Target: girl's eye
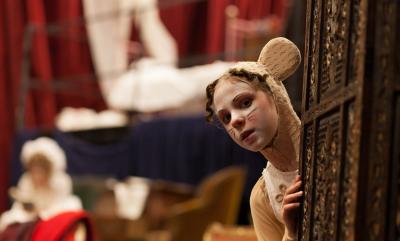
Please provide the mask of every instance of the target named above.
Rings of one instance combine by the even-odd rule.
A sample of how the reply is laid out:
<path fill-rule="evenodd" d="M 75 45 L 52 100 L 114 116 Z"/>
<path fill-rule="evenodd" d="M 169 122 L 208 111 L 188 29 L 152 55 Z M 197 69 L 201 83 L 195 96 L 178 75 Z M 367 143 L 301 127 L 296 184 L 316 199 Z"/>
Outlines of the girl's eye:
<path fill-rule="evenodd" d="M 231 115 L 229 114 L 224 114 L 221 119 L 223 123 L 224 124 L 228 124 L 229 123 L 231 119 Z"/>
<path fill-rule="evenodd" d="M 240 106 L 241 108 L 245 108 L 250 107 L 252 103 L 252 99 L 248 98 L 245 98 L 245 99 L 241 101 Z"/>

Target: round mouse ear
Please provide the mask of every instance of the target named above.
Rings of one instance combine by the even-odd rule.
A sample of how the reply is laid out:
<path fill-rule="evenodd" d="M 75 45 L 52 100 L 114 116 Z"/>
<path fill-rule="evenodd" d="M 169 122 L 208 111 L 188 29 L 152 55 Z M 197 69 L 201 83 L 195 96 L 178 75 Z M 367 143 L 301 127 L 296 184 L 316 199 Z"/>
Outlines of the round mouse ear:
<path fill-rule="evenodd" d="M 259 56 L 258 62 L 264 65 L 267 69 L 270 74 L 277 80 L 282 81 L 289 77 L 292 73 L 293 74 L 298 67 L 301 61 L 301 55 L 299 50 L 295 44 L 289 40 L 283 37 L 279 37 L 271 40 L 265 45 L 261 52 Z"/>

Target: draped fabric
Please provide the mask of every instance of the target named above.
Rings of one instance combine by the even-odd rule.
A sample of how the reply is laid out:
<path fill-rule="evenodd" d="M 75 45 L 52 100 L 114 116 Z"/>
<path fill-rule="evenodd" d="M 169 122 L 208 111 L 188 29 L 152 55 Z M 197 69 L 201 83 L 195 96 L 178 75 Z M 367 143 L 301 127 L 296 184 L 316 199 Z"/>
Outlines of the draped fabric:
<path fill-rule="evenodd" d="M 97 240 L 94 234 L 93 225 L 92 221 L 90 218 L 89 214 L 84 211 L 70 211 L 56 215 L 51 218 L 47 220 L 41 221 L 37 224 L 32 235 L 32 241 L 40 241 L 44 240 L 51 241 L 70 241 L 75 240 L 75 232 L 80 228 L 80 224 L 85 231 L 85 241 L 92 241 Z"/>
<path fill-rule="evenodd" d="M 28 241 L 32 240 L 32 235 L 37 225 L 40 221 L 39 219 L 30 222 L 20 223 L 14 223 L 7 226 L 0 234 L 0 241 Z"/>
<path fill-rule="evenodd" d="M 9 11 L 9 9 L 20 9 L 20 3 L 17 1 L 1 1 L 0 12 L 0 31 L 2 34 L 0 40 L 0 123 L 1 127 L 0 144 L 0 210 L 5 210 L 7 197 L 6 195 L 8 186 L 7 186 L 9 174 L 9 150 L 11 146 L 10 138 L 13 136 L 14 116 L 13 109 L 16 103 L 16 95 L 18 90 L 18 86 L 16 82 L 20 67 L 20 45 L 22 38 L 22 26 L 23 24 L 20 11 Z M 14 27 L 12 28 L 8 26 L 10 21 L 12 21 Z"/>
<path fill-rule="evenodd" d="M 239 18 L 251 20 L 255 19 L 259 19 L 265 17 L 269 15 L 276 15 L 277 17 L 286 18 L 286 10 L 287 0 L 220 0 L 218 1 L 208 1 L 207 22 L 207 46 L 206 51 L 210 54 L 217 53 L 224 49 L 225 35 L 225 8 L 230 4 L 236 5 L 239 9 Z"/>
<path fill-rule="evenodd" d="M 14 137 L 14 131 L 17 127 L 17 118 L 19 105 L 23 99 L 25 106 L 25 119 L 22 124 L 27 128 L 40 127 L 48 128 L 52 127 L 55 114 L 64 106 L 83 106 L 97 109 L 105 108 L 98 92 L 98 86 L 93 76 L 70 79 L 72 76 L 93 73 L 88 46 L 84 33 L 84 27 L 76 27 L 77 22 L 76 18 L 82 16 L 82 12 L 80 0 L 51 1 L 39 0 L 1 0 L 0 5 L 0 30 L 2 34 L 0 38 L 0 123 L 2 132 L 0 136 L 0 211 L 5 210 L 7 206 L 7 191 L 9 184 L 9 165 L 11 145 Z M 26 44 L 31 45 L 29 55 L 30 70 L 28 73 L 32 78 L 28 93 L 21 99 L 22 79 L 21 73 L 23 60 L 28 55 L 24 55 L 23 48 Z M 28 23 L 33 24 L 35 29 L 31 41 L 24 41 Z M 63 22 L 65 25 L 54 25 L 51 33 L 45 31 L 45 24 Z M 68 81 L 57 81 L 61 78 L 70 77 Z"/>
<path fill-rule="evenodd" d="M 32 93 L 35 94 L 31 98 L 40 100 L 40 108 L 34 108 L 34 111 L 37 113 L 38 121 L 48 127 L 52 122 L 52 117 L 56 114 L 55 103 L 55 97 L 51 90 L 51 81 L 54 77 L 52 69 L 49 45 L 49 41 L 47 34 L 44 30 L 44 27 L 46 23 L 46 19 L 44 7 L 44 3 L 40 1 L 26 0 L 27 17 L 30 23 L 36 26 L 37 31 L 33 32 L 32 37 L 32 43 L 31 54 L 34 61 L 31 61 L 33 74 L 39 81 L 39 83 L 42 87 L 39 93 Z M 22 44 L 28 44 L 27 42 Z"/>
<path fill-rule="evenodd" d="M 44 131 L 38 129 L 20 132 L 15 140 L 12 157 L 12 183 L 14 184 L 18 181 L 22 170 L 20 158 L 20 154 L 23 144 L 28 140 L 34 139 L 42 135 L 52 136 L 65 152 L 67 157 L 67 172 L 72 175 L 80 175 L 93 174 L 121 179 L 131 175 L 147 177 L 153 179 L 161 179 L 197 185 L 204 177 L 224 167 L 231 165 L 241 165 L 247 167 L 249 172 L 248 179 L 249 189 L 261 175 L 262 169 L 266 163 L 262 155 L 244 150 L 232 141 L 225 131 L 205 122 L 203 116 L 188 116 L 190 117 L 166 118 L 161 118 L 151 121 L 141 122 L 126 130 L 117 141 L 102 144 L 90 142 L 72 133 L 62 132 L 58 130 Z M 97 139 L 102 138 L 100 134 Z M 92 134 L 87 130 L 88 135 Z"/>
<path fill-rule="evenodd" d="M 127 56 L 129 39 L 133 16 L 133 9 L 134 1 L 117 0 L 113 1 L 105 0 L 82 0 L 87 29 L 87 33 L 91 51 L 92 59 L 102 94 L 102 96 L 107 97 L 114 84 L 115 80 L 121 74 L 128 69 L 128 60 Z"/>
<path fill-rule="evenodd" d="M 6 81 L 7 78 L 10 74 L 11 70 L 6 60 L 6 50 L 5 48 L 6 44 L 6 40 L 3 35 L 0 39 L 0 94 L 0 130 L 3 132 L 0 136 L 0 154 L 1 152 L 0 161 L 0 200 L 5 200 L 6 198 L 8 178 L 9 176 L 9 157 L 10 141 L 8 140 L 12 135 L 12 123 L 11 116 L 6 114 L 12 109 L 12 105 L 8 102 L 12 95 L 6 91 L 11 89 Z M 2 16 L 0 19 L 0 32 L 5 34 L 5 21 Z M 4 0 L 0 7 L 1 15 L 4 15 L 5 11 L 4 12 L 5 7 Z M 0 210 L 5 210 L 5 201 L 0 202 Z"/>
<path fill-rule="evenodd" d="M 86 30 L 82 23 L 83 10 L 81 0 L 1 0 L 0 5 L 0 30 L 2 34 L 0 38 L 0 122 L 2 134 L 0 136 L 0 211 L 5 210 L 7 203 L 7 190 L 9 183 L 10 154 L 17 124 L 18 104 L 22 101 L 25 106 L 23 126 L 27 128 L 39 127 L 52 128 L 55 115 L 63 106 L 87 107 L 99 110 L 105 107 L 95 78 L 86 34 Z M 208 0 L 204 0 L 161 9 L 160 14 L 167 28 L 177 41 L 180 58 L 186 58 L 194 54 L 215 53 L 223 51 L 224 35 L 224 8 L 231 3 L 239 3 L 239 8 L 247 10 L 241 12 L 241 17 L 248 18 L 258 18 L 272 13 L 284 14 L 282 4 L 286 0 Z M 29 56 L 30 70 L 27 74 L 32 78 L 27 94 L 20 98 L 21 86 L 23 56 Z M 25 44 L 31 45 L 29 55 L 24 55 L 23 49 L 24 35 L 28 23 L 35 24 L 34 32 L 31 41 L 25 41 Z M 160 0 L 160 4 L 168 5 L 168 0 Z"/>
<path fill-rule="evenodd" d="M 153 121 L 139 123 L 125 132 L 118 141 L 105 144 L 97 144 L 83 140 L 72 133 L 66 133 L 55 130 L 46 133 L 36 130 L 21 132 L 16 138 L 12 160 L 12 183 L 16 183 L 21 173 L 20 153 L 23 143 L 42 134 L 51 135 L 66 152 L 67 160 L 67 172 L 73 176 L 86 175 L 90 174 L 121 179 L 131 176 L 138 176 L 153 179 L 159 179 L 195 185 L 199 184 L 205 177 L 225 167 L 233 165 L 240 165 L 247 169 L 247 177 L 243 197 L 243 206 L 241 212 L 241 220 L 244 224 L 247 220 L 248 202 L 252 187 L 261 175 L 262 170 L 266 163 L 261 154 L 244 150 L 231 140 L 225 131 L 209 124 L 205 123 L 203 116 L 194 116 L 190 117 L 170 118 L 162 118 Z M 95 139 L 101 139 L 100 135 Z M 91 135 L 90 131 L 86 134 Z"/>

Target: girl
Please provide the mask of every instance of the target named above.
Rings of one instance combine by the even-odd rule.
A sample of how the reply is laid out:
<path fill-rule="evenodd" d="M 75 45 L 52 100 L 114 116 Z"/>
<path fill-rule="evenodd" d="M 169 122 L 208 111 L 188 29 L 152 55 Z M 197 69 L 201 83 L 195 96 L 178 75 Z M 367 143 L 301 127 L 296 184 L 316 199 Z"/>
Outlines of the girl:
<path fill-rule="evenodd" d="M 52 139 L 45 137 L 40 137 L 38 139 L 26 142 L 22 148 L 21 157 L 23 166 L 25 170 L 16 187 L 10 188 L 10 195 L 15 201 L 10 210 L 2 214 L 0 218 L 0 231 L 7 227 L 9 224 L 29 222 L 38 218 L 46 220 L 65 211 L 82 210 L 82 205 L 80 199 L 76 196 L 72 194 L 72 182 L 71 178 L 66 172 L 66 157 L 64 152 L 58 144 Z"/>
<path fill-rule="evenodd" d="M 250 201 L 252 216 L 258 240 L 268 241 L 295 240 L 296 234 L 297 215 L 303 193 L 300 189 L 301 183 L 298 172 L 300 121 L 293 109 L 282 81 L 291 75 L 297 68 L 301 59 L 299 50 L 293 43 L 284 38 L 275 38 L 266 44 L 261 52 L 257 62 L 239 62 L 218 79 L 209 85 L 206 90 L 207 96 L 206 108 L 208 121 L 212 121 L 215 116 L 235 142 L 242 147 L 251 151 L 259 151 L 268 161 L 266 167 L 262 172 L 262 176 L 252 189 Z"/>

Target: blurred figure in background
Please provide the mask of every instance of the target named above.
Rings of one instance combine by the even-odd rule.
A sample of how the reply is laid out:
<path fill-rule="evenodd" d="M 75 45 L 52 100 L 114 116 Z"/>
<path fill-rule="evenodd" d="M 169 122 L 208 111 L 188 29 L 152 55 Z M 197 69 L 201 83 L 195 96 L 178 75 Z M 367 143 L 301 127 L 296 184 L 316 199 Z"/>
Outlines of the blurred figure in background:
<path fill-rule="evenodd" d="M 23 223 L 32 221 L 38 219 L 46 220 L 65 211 L 80 210 L 82 206 L 80 199 L 72 194 L 72 181 L 70 177 L 66 172 L 66 157 L 64 152 L 54 140 L 46 137 L 40 137 L 38 139 L 26 142 L 22 148 L 21 157 L 22 163 L 25 170 L 16 187 L 11 187 L 9 191 L 10 196 L 15 200 L 11 209 L 2 214 L 0 221 L 0 230 L 4 230 L 9 225 L 15 223 Z"/>

